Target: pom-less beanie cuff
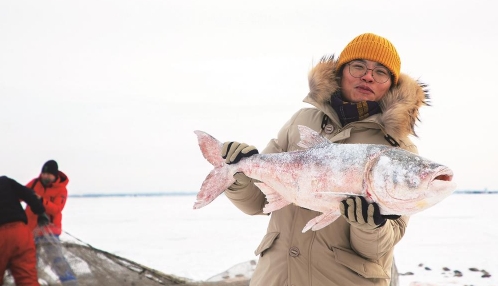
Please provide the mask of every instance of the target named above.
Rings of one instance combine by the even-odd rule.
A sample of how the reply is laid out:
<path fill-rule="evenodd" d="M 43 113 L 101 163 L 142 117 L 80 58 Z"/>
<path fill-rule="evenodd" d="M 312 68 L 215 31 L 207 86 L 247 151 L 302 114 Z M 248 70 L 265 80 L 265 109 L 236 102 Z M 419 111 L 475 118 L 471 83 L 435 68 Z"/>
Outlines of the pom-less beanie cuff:
<path fill-rule="evenodd" d="M 58 165 L 56 161 L 54 160 L 50 160 L 45 163 L 44 164 L 42 168 L 41 173 L 48 173 L 52 174 L 57 177 L 58 173 Z"/>
<path fill-rule="evenodd" d="M 400 58 L 393 44 L 387 39 L 371 33 L 365 33 L 354 38 L 344 49 L 338 57 L 337 71 L 340 71 L 343 65 L 355 59 L 364 59 L 379 62 L 392 72 L 394 79 L 394 84 L 397 84 L 400 72 L 401 63 Z"/>

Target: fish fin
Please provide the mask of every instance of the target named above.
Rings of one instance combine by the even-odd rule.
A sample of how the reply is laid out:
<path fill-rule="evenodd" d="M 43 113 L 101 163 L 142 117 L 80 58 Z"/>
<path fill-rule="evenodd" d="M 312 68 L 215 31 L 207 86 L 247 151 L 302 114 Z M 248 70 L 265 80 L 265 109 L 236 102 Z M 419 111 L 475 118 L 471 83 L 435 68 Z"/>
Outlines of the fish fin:
<path fill-rule="evenodd" d="M 325 213 L 322 214 L 309 221 L 304 228 L 303 227 L 302 233 L 304 233 L 310 229 L 314 231 L 316 231 L 325 227 L 335 221 L 341 215 L 338 209 L 336 209 L 329 212 Z"/>
<path fill-rule="evenodd" d="M 222 193 L 231 185 L 235 182 L 235 178 L 228 172 L 228 168 L 224 167 L 220 168 L 218 167 L 211 171 L 203 182 L 200 190 L 196 197 L 197 201 L 195 203 L 193 208 L 196 209 L 202 208 L 210 203 Z"/>
<path fill-rule="evenodd" d="M 198 136 L 198 143 L 201 150 L 202 154 L 206 160 L 216 167 L 220 167 L 224 164 L 224 160 L 221 155 L 222 143 L 215 138 L 205 132 L 197 130 L 193 132 Z"/>
<path fill-rule="evenodd" d="M 306 126 L 300 125 L 298 125 L 298 129 L 300 134 L 300 140 L 297 145 L 300 147 L 307 149 L 324 143 L 331 143 L 331 141 L 324 137 L 314 130 Z"/>
<path fill-rule="evenodd" d="M 203 155 L 214 167 L 202 183 L 201 189 L 197 195 L 197 200 L 194 205 L 193 209 L 198 209 L 203 207 L 211 202 L 222 193 L 231 185 L 235 182 L 235 179 L 230 171 L 231 170 L 222 158 L 221 153 L 222 143 L 207 133 L 200 131 L 194 131 L 198 138 L 198 142 Z"/>
<path fill-rule="evenodd" d="M 292 203 L 286 200 L 277 192 L 266 184 L 264 183 L 255 183 L 256 186 L 265 194 L 267 202 L 268 202 L 263 209 L 264 214 L 265 213 L 270 213 L 277 210 L 282 208 Z"/>

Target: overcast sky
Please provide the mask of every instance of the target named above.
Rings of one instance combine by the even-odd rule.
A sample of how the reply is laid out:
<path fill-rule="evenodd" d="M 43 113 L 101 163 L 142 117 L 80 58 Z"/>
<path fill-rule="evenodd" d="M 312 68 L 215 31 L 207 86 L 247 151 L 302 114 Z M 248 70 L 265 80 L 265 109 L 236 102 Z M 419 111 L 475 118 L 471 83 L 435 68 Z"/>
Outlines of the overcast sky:
<path fill-rule="evenodd" d="M 262 150 L 294 112 L 305 105 L 302 101 L 308 91 L 307 73 L 323 55 L 339 54 L 347 43 L 361 33 L 372 32 L 388 38 L 396 47 L 402 62 L 401 71 L 428 84 L 433 106 L 421 109 L 422 123 L 417 126 L 419 154 L 454 169 L 458 189 L 498 189 L 498 153 L 494 133 L 497 126 L 498 26 L 496 1 L 334 1 L 232 0 L 132 1 L 128 0 L 44 1 L 0 0 L 0 94 L 2 101 L 0 116 L 0 172 L 24 183 L 39 175 L 42 164 L 49 159 L 55 159 L 70 179 L 69 192 L 73 194 L 94 193 L 196 192 L 211 168 L 200 153 L 193 130 L 202 130 L 223 141 L 236 140 L 255 145 Z"/>

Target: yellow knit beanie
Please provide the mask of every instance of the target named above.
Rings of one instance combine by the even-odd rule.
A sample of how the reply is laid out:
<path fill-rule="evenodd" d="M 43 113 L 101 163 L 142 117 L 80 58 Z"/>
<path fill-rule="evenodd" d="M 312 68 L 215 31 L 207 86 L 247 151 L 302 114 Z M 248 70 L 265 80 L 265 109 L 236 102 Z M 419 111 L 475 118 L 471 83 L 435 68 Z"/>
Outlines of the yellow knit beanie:
<path fill-rule="evenodd" d="M 339 56 L 337 67 L 338 72 L 344 64 L 356 59 L 364 59 L 379 62 L 391 71 L 394 77 L 394 85 L 397 84 L 400 72 L 401 63 L 400 58 L 393 44 L 388 40 L 380 36 L 370 33 L 366 33 L 358 36 L 351 41 L 344 49 Z"/>

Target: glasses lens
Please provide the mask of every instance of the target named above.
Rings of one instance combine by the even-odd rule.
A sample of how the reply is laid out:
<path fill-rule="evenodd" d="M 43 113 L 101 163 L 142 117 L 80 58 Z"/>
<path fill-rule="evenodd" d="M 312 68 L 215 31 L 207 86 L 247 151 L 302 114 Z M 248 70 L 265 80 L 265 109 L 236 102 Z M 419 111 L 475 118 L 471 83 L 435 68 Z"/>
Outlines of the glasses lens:
<path fill-rule="evenodd" d="M 367 66 L 363 63 L 354 61 L 349 64 L 349 71 L 351 75 L 352 76 L 356 78 L 362 77 L 362 76 L 366 74 L 367 70 Z"/>
<path fill-rule="evenodd" d="M 390 77 L 389 71 L 385 68 L 381 67 L 377 67 L 372 70 L 374 80 L 379 83 L 384 83 L 388 81 Z"/>
<path fill-rule="evenodd" d="M 352 77 L 359 78 L 365 75 L 369 69 L 367 67 L 365 63 L 354 61 L 349 64 L 349 71 Z M 388 81 L 390 77 L 390 73 L 386 68 L 382 67 L 377 67 L 372 70 L 372 75 L 375 81 L 379 83 L 384 83 Z"/>

